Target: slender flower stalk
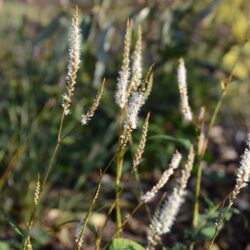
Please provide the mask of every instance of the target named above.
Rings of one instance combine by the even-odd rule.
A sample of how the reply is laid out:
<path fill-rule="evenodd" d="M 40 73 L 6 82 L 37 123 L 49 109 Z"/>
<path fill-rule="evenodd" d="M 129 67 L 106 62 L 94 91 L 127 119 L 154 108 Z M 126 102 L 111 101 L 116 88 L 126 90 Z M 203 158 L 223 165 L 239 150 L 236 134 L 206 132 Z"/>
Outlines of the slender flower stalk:
<path fill-rule="evenodd" d="M 244 152 L 241 158 L 240 166 L 237 172 L 236 184 L 232 192 L 229 197 L 229 201 L 228 205 L 222 213 L 221 213 L 219 218 L 215 226 L 215 232 L 211 242 L 208 248 L 208 250 L 210 250 L 216 238 L 219 233 L 226 218 L 226 216 L 231 207 L 232 207 L 235 200 L 240 192 L 242 188 L 246 187 L 248 183 L 250 180 L 250 133 L 248 136 L 247 147 Z"/>
<path fill-rule="evenodd" d="M 198 141 L 198 145 L 197 152 L 198 156 L 201 156 L 203 153 L 204 148 L 205 150 L 205 143 L 206 145 L 205 141 L 206 137 L 205 139 L 205 122 L 204 118 L 205 114 L 205 109 L 206 108 L 202 107 L 201 108 L 198 120 L 199 123 L 200 133 Z"/>
<path fill-rule="evenodd" d="M 141 84 L 138 88 L 138 90 L 132 92 L 131 96 L 128 103 L 128 111 L 125 123 L 125 129 L 130 126 L 132 130 L 137 128 L 138 115 L 142 106 L 145 104 L 145 94 L 148 88 L 148 85 L 150 81 L 153 67 L 152 65 L 147 72 Z"/>
<path fill-rule="evenodd" d="M 200 188 L 201 184 L 202 168 L 202 163 L 207 147 L 209 139 L 210 132 L 214 125 L 216 121 L 218 115 L 220 111 L 224 100 L 227 94 L 230 84 L 232 80 L 234 71 L 238 63 L 241 56 L 241 52 L 234 62 L 229 74 L 227 78 L 223 81 L 222 88 L 222 92 L 218 101 L 216 105 L 210 120 L 205 138 L 204 145 L 201 154 L 199 157 L 197 165 L 196 183 L 194 199 L 193 219 L 192 220 L 193 233 L 194 233 L 198 226 L 199 220 L 199 206 Z M 248 41 L 248 34 L 249 36 L 248 32 L 246 38 L 243 42 L 241 48 L 242 49 Z M 192 249 L 194 248 L 195 242 L 191 242 L 189 248 Z"/>
<path fill-rule="evenodd" d="M 104 89 L 105 83 L 105 79 L 104 79 L 98 92 L 96 96 L 93 101 L 93 103 L 88 112 L 87 113 L 82 115 L 82 119 L 81 121 L 82 125 L 86 125 L 91 119 L 94 115 L 95 112 L 99 105 L 100 100 Z"/>
<path fill-rule="evenodd" d="M 183 58 L 180 58 L 179 60 L 179 64 L 177 74 L 178 80 L 178 84 L 180 96 L 181 107 L 181 111 L 185 120 L 191 121 L 192 119 L 192 113 L 191 109 L 189 105 L 188 96 L 187 86 L 186 71 L 185 63 Z"/>
<path fill-rule="evenodd" d="M 131 125 L 132 130 L 137 128 L 138 115 L 141 108 L 144 103 L 144 93 L 136 91 L 134 92 L 133 92 L 128 105 L 128 111 L 126 125 L 127 126 Z"/>
<path fill-rule="evenodd" d="M 238 169 L 236 183 L 235 187 L 230 198 L 230 203 L 233 203 L 234 201 L 237 197 L 241 189 L 247 186 L 248 181 L 249 183 L 250 175 L 250 137 L 250 133 L 248 136 L 247 147 L 245 150 L 245 152 L 243 153 L 240 165 L 240 168 Z"/>
<path fill-rule="evenodd" d="M 123 61 L 121 70 L 119 73 L 116 95 L 115 96 L 116 102 L 120 108 L 120 121 L 118 149 L 117 155 L 116 168 L 116 176 L 115 180 L 116 190 L 116 227 L 119 232 L 121 231 L 120 228 L 122 224 L 122 220 L 120 204 L 120 196 L 119 192 L 121 175 L 122 175 L 123 159 L 123 151 L 130 137 L 131 133 L 131 127 L 130 125 L 124 128 L 124 123 L 126 112 L 126 106 L 128 102 L 128 85 L 130 77 L 130 60 L 131 38 L 131 26 L 129 20 L 127 23 L 125 38 L 125 41 L 123 57 Z"/>
<path fill-rule="evenodd" d="M 79 26 L 78 21 L 79 17 L 78 16 L 78 9 L 76 6 L 72 21 L 69 43 L 70 41 L 69 50 L 69 60 L 68 71 L 66 79 L 66 94 L 63 95 L 63 104 L 62 102 L 63 109 L 60 121 L 57 137 L 57 142 L 54 148 L 52 155 L 46 168 L 41 182 L 41 184 L 39 180 L 39 194 L 35 195 L 34 200 L 34 205 L 28 222 L 22 244 L 22 249 L 26 250 L 27 246 L 28 239 L 30 238 L 30 232 L 38 210 L 39 204 L 40 206 L 41 197 L 45 188 L 49 174 L 54 164 L 61 145 L 62 139 L 62 130 L 65 116 L 69 114 L 70 110 L 70 106 L 72 99 L 76 82 L 77 72 L 79 67 L 80 61 L 80 43 L 81 39 Z M 38 184 L 37 189 L 38 191 Z"/>
<path fill-rule="evenodd" d="M 137 35 L 137 39 L 135 47 L 135 50 L 133 56 L 133 66 L 132 71 L 133 69 L 133 74 L 137 74 L 138 76 L 138 80 L 141 81 L 142 79 L 142 30 L 140 24 L 138 27 Z M 140 81 L 139 84 L 140 86 Z"/>
<path fill-rule="evenodd" d="M 40 180 L 40 175 L 38 175 L 37 181 L 35 186 L 34 199 L 34 205 L 37 206 L 40 194 L 41 189 Z"/>
<path fill-rule="evenodd" d="M 83 238 L 85 230 L 87 226 L 88 221 L 94 207 L 96 201 L 100 192 L 101 187 L 102 183 L 103 173 L 104 172 L 100 171 L 100 175 L 97 186 L 95 192 L 95 193 L 88 209 L 88 211 L 85 217 L 81 226 L 80 226 L 76 236 L 76 245 L 74 249 L 76 250 L 80 250 L 82 248 L 83 242 Z"/>
<path fill-rule="evenodd" d="M 116 102 L 122 110 L 124 108 L 127 102 L 127 89 L 130 76 L 130 68 L 129 66 L 130 62 L 130 58 L 131 38 L 131 25 L 129 21 L 127 21 L 124 50 L 123 57 L 123 61 L 121 70 L 119 73 L 118 81 L 117 86 L 117 90 L 115 98 L 116 98 Z"/>
<path fill-rule="evenodd" d="M 28 236 L 25 242 L 25 250 L 33 250 L 32 244 L 31 241 L 30 236 Z"/>
<path fill-rule="evenodd" d="M 69 61 L 68 70 L 66 78 L 66 92 L 63 96 L 63 100 L 62 107 L 63 105 L 64 114 L 67 115 L 70 113 L 70 107 L 74 93 L 77 75 L 80 63 L 80 54 L 81 36 L 80 32 L 79 23 L 78 9 L 76 6 L 75 11 L 75 12 L 72 19 L 72 23 L 69 40 Z"/>
<path fill-rule="evenodd" d="M 130 92 L 137 90 L 140 85 L 141 85 L 142 77 L 142 32 L 140 24 L 138 27 L 137 35 L 137 39 L 135 47 L 135 52 L 134 50 L 132 61 L 133 61 L 132 68 L 132 78 L 129 87 L 128 92 L 128 96 L 132 93 Z"/>
<path fill-rule="evenodd" d="M 125 41 L 125 45 L 123 61 L 122 69 L 119 74 L 118 85 L 116 95 L 116 103 L 120 106 L 121 110 L 120 115 L 120 122 L 119 139 L 117 155 L 116 168 L 116 176 L 115 180 L 116 190 L 116 222 L 117 234 L 119 235 L 122 229 L 122 218 L 120 204 L 120 182 L 122 174 L 123 163 L 123 159 L 127 143 L 131 137 L 132 130 L 137 128 L 138 115 L 141 108 L 145 102 L 145 94 L 152 71 L 152 66 L 144 77 L 143 81 L 141 81 L 142 70 L 141 55 L 141 32 L 140 27 L 138 33 L 138 38 L 136 43 L 136 47 L 133 58 L 132 72 L 132 76 L 130 78 L 129 58 L 130 54 L 131 36 L 131 29 L 128 21 Z M 131 82 L 134 79 L 136 79 L 138 85 L 136 89 L 131 88 Z M 128 86 L 129 79 L 130 81 L 130 85 Z"/>
<path fill-rule="evenodd" d="M 148 83 L 147 88 L 145 92 L 145 96 L 144 94 L 145 98 L 144 96 L 145 102 L 146 102 L 149 97 L 149 96 L 151 93 L 153 85 L 153 81 L 154 77 L 153 73 L 151 73 Z"/>
<path fill-rule="evenodd" d="M 201 186 L 202 168 L 203 161 L 205 153 L 206 152 L 209 139 L 210 132 L 214 125 L 225 98 L 227 94 L 229 84 L 231 80 L 232 76 L 232 70 L 230 75 L 226 81 L 225 86 L 217 103 L 212 114 L 210 122 L 209 122 L 206 134 L 203 136 L 205 137 L 202 142 L 202 147 L 200 146 L 198 153 L 197 171 L 196 174 L 196 182 L 195 186 L 194 203 L 193 215 L 192 224 L 194 233 L 198 226 L 199 220 L 199 202 Z M 190 246 L 190 250 L 194 248 L 194 242 L 191 242 Z"/>
<path fill-rule="evenodd" d="M 77 243 L 79 238 L 80 238 L 79 242 L 78 246 L 79 244 L 79 248 L 81 248 L 83 244 L 83 237 L 80 237 L 81 233 L 81 230 L 84 224 L 84 221 L 82 220 L 80 220 L 80 222 L 77 226 L 75 234 L 75 242 Z"/>
<path fill-rule="evenodd" d="M 143 151 L 144 153 L 145 144 L 146 144 L 148 128 L 149 122 L 150 113 L 148 113 L 148 114 L 145 121 L 142 129 L 142 133 L 140 141 L 135 153 L 133 160 L 133 170 L 137 169 L 136 168 L 139 164 L 142 157 Z"/>
<path fill-rule="evenodd" d="M 172 193 L 169 197 L 164 203 L 160 211 L 156 210 L 156 212 L 152 220 L 148 234 L 148 249 L 154 249 L 154 245 L 155 246 L 160 235 L 170 232 L 170 231 L 185 197 L 186 191 L 187 182 L 190 176 L 193 165 L 194 159 L 194 152 L 192 144 L 189 153 L 188 160 L 182 172 L 182 173 L 178 187 L 175 187 Z"/>
<path fill-rule="evenodd" d="M 166 184 L 169 179 L 173 174 L 175 169 L 178 168 L 179 165 L 181 161 L 182 155 L 177 151 L 176 151 L 172 158 L 171 162 L 168 169 L 166 170 L 165 170 L 160 179 L 157 183 L 151 190 L 146 192 L 140 199 L 146 203 L 152 200 L 161 188 Z"/>

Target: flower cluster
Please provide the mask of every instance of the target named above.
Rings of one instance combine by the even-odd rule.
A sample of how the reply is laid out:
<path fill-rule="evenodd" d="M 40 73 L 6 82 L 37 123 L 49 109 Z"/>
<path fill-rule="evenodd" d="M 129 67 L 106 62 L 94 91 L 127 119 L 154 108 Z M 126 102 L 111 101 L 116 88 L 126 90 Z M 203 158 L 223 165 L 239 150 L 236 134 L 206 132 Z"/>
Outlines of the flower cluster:
<path fill-rule="evenodd" d="M 182 174 L 178 185 L 174 189 L 172 193 L 168 198 L 163 204 L 160 210 L 158 208 L 156 211 L 150 225 L 148 235 L 148 249 L 150 249 L 158 242 L 156 242 L 160 235 L 170 232 L 172 226 L 174 222 L 185 197 L 186 191 L 187 182 L 190 176 L 193 165 L 194 159 L 194 152 L 192 144 L 189 153 L 188 160 L 183 170 L 182 169 Z"/>
<path fill-rule="evenodd" d="M 69 61 L 68 70 L 66 78 L 67 87 L 67 91 L 63 96 L 63 100 L 62 107 L 63 105 L 64 114 L 67 115 L 70 113 L 70 107 L 72 99 L 72 97 L 74 94 L 75 87 L 77 75 L 80 63 L 80 54 L 81 36 L 80 32 L 79 23 L 78 8 L 76 7 L 74 15 L 72 19 L 72 25 L 70 33 L 69 42 Z"/>
<path fill-rule="evenodd" d="M 176 152 L 173 156 L 169 167 L 167 170 L 165 170 L 160 179 L 157 183 L 151 190 L 146 192 L 140 199 L 146 203 L 152 200 L 158 192 L 167 182 L 174 172 L 175 169 L 179 166 L 182 156 L 177 150 Z"/>
<path fill-rule="evenodd" d="M 183 58 L 180 58 L 179 63 L 177 74 L 179 91 L 180 95 L 181 109 L 184 119 L 189 121 L 192 120 L 192 113 L 191 109 L 189 105 L 188 96 L 187 86 L 186 71 L 185 63 Z"/>
<path fill-rule="evenodd" d="M 249 182 L 250 176 L 250 139 L 250 135 L 249 133 L 248 138 L 247 147 L 244 152 L 242 156 L 241 162 L 237 174 L 236 184 L 230 198 L 231 205 L 236 198 L 242 188 L 246 187 L 248 182 Z"/>

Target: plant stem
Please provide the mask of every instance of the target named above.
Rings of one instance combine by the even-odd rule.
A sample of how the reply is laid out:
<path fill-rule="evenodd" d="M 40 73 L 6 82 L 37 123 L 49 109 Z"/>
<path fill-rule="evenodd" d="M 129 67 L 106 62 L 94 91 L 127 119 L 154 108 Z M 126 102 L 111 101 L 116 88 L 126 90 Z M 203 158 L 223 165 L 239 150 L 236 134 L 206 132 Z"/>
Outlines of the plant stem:
<path fill-rule="evenodd" d="M 94 196 L 90 205 L 88 209 L 87 215 L 86 216 L 84 220 L 84 223 L 82 227 L 78 238 L 77 241 L 76 245 L 75 250 L 80 250 L 81 248 L 81 244 L 83 235 L 87 225 L 88 221 L 88 220 L 93 209 L 94 205 L 99 193 L 101 186 L 103 175 L 102 171 L 101 173 L 100 171 L 100 175 L 97 188 L 96 188 Z"/>
<path fill-rule="evenodd" d="M 124 221 L 121 225 L 121 226 L 120 230 L 121 229 L 127 224 L 129 220 L 134 214 L 144 203 L 145 202 L 140 202 L 133 210 L 131 213 L 127 215 L 125 220 Z M 106 249 L 109 244 L 113 239 L 119 235 L 119 230 L 116 230 L 116 231 L 111 238 L 106 244 L 103 249 Z"/>
<path fill-rule="evenodd" d="M 226 85 L 226 86 L 223 90 L 221 95 L 217 103 L 213 113 L 209 124 L 207 133 L 206 137 L 201 153 L 199 157 L 198 163 L 198 167 L 196 175 L 195 197 L 194 204 L 193 216 L 192 225 L 194 230 L 197 228 L 199 219 L 199 205 L 200 189 L 201 185 L 202 169 L 202 163 L 206 151 L 209 138 L 209 135 L 214 125 L 219 112 L 221 108 L 222 104 L 227 92 L 227 86 L 229 85 Z"/>
<path fill-rule="evenodd" d="M 249 38 L 249 30 L 248 28 L 246 36 L 241 46 L 239 55 L 232 66 L 231 70 L 229 75 L 223 84 L 223 90 L 219 100 L 218 101 L 209 124 L 207 133 L 203 148 L 199 158 L 197 174 L 196 175 L 196 179 L 197 177 L 195 192 L 195 201 L 193 213 L 193 218 L 192 223 L 193 229 L 193 233 L 197 228 L 199 220 L 199 202 L 200 190 L 202 171 L 202 165 L 201 163 L 204 157 L 207 147 L 210 132 L 216 120 L 218 114 L 220 110 L 224 99 L 227 93 L 228 87 L 233 77 L 233 72 L 239 60 L 240 60 L 241 54 L 246 43 L 248 42 Z M 192 242 L 189 249 L 193 249 L 194 245 L 194 242 Z"/>
<path fill-rule="evenodd" d="M 122 172 L 123 159 L 122 155 L 122 151 L 120 150 L 118 154 L 117 160 L 116 173 L 116 179 L 115 183 L 116 187 L 115 186 L 116 190 L 116 223 L 117 231 L 120 227 L 121 229 L 122 219 L 121 215 L 120 198 L 120 180 Z M 122 230 L 119 230 L 119 235 L 121 231 Z"/>
<path fill-rule="evenodd" d="M 141 199 L 140 199 L 144 193 L 143 192 L 142 188 L 141 187 L 141 182 L 139 173 L 137 168 L 136 168 L 131 171 L 134 173 L 135 179 L 138 184 L 140 190 L 139 195 L 138 197 L 137 195 L 137 201 L 140 202 L 141 202 Z M 149 221 L 151 221 L 152 217 L 151 219 L 152 216 L 151 215 L 150 209 L 147 203 L 144 203 L 144 204 L 146 211 Z"/>
<path fill-rule="evenodd" d="M 122 174 L 123 161 L 124 149 L 122 148 L 121 137 L 123 128 L 124 120 L 125 109 L 122 109 L 120 112 L 119 133 L 118 146 L 117 155 L 116 168 L 115 187 L 116 196 L 115 200 L 116 216 L 116 228 L 118 231 L 118 236 L 119 236 L 122 230 L 121 231 L 122 219 L 121 213 L 120 196 L 120 191 L 121 187 L 120 186 L 120 182 Z"/>
<path fill-rule="evenodd" d="M 210 243 L 209 248 L 208 246 L 207 250 L 210 250 L 215 240 L 221 229 L 221 226 L 222 224 L 225 220 L 227 214 L 233 203 L 230 202 L 226 209 L 227 210 L 223 213 L 222 213 L 216 226 L 215 232 L 211 242 Z"/>
<path fill-rule="evenodd" d="M 54 163 L 61 144 L 62 130 L 65 114 L 63 110 L 60 122 L 60 124 L 57 137 L 57 142 L 52 154 L 51 159 L 50 157 L 49 163 L 44 173 L 44 177 L 42 183 L 40 192 L 39 197 L 36 204 L 34 204 L 32 212 L 26 229 L 26 233 L 23 240 L 22 249 L 25 250 L 26 248 L 26 241 L 30 234 L 30 231 L 36 215 L 38 208 L 40 204 L 42 194 L 44 189 L 50 172 L 52 168 Z"/>
<path fill-rule="evenodd" d="M 108 220 L 108 218 L 111 214 L 114 209 L 115 209 L 116 205 L 116 200 L 115 200 L 110 207 L 108 211 L 108 213 L 106 219 L 102 228 L 100 231 L 100 233 L 96 241 L 96 250 L 100 250 L 100 247 L 101 243 L 104 233 L 104 231 L 106 227 Z M 121 224 L 120 230 L 124 226 L 124 222 L 125 222 L 125 225 L 128 218 L 124 219 L 126 220 Z M 120 196 L 123 191 L 124 191 L 124 187 L 119 190 L 119 194 Z M 146 204 L 145 203 L 140 201 L 140 205 L 139 208 L 142 204 L 143 203 L 146 207 Z M 125 184 L 124 186 L 128 183 L 129 179 L 127 179 L 124 184 Z M 134 173 L 134 169 L 132 169 L 131 172 L 132 175 Z M 149 217 L 151 217 L 150 214 L 150 210 L 149 213 Z M 115 235 L 117 235 L 117 231 L 116 230 Z M 118 230 L 119 232 L 119 227 Z"/>
<path fill-rule="evenodd" d="M 199 160 L 197 172 L 196 179 L 195 193 L 194 204 L 193 219 L 192 223 L 193 229 L 197 229 L 196 228 L 198 224 L 199 214 L 199 202 L 200 188 L 201 184 L 202 168 L 202 162 L 203 161 Z"/>

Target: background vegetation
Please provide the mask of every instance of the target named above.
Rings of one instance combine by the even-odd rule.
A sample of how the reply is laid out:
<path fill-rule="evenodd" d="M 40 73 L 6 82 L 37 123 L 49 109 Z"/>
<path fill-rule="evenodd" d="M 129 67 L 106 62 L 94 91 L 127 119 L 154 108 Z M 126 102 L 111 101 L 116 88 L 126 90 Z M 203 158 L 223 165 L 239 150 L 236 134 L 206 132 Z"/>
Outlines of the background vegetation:
<path fill-rule="evenodd" d="M 179 109 L 179 99 L 176 72 L 179 57 L 184 56 L 187 65 L 190 100 L 194 113 L 198 114 L 201 106 L 206 108 L 206 121 L 210 118 L 221 91 L 221 81 L 227 77 L 233 66 L 237 62 L 233 75 L 233 80 L 215 126 L 211 132 L 208 150 L 205 156 L 201 206 L 204 211 L 212 202 L 219 203 L 233 187 L 235 182 L 234 176 L 250 125 L 249 100 L 250 42 L 245 42 L 248 35 L 250 2 L 245 0 L 206 0 L 202 1 L 188 0 L 160 0 L 156 1 L 134 0 L 117 1 L 111 0 L 96 1 L 40 0 L 1 0 L 0 5 L 0 189 L 0 249 L 17 249 L 21 239 L 9 223 L 12 218 L 22 229 L 28 220 L 32 206 L 33 192 L 38 173 L 43 173 L 56 141 L 61 109 L 61 99 L 65 86 L 65 78 L 68 56 L 68 32 L 71 20 L 72 7 L 78 4 L 81 18 L 82 44 L 82 61 L 79 73 L 72 114 L 65 122 L 65 132 L 70 131 L 81 118 L 81 114 L 88 108 L 104 76 L 106 80 L 106 87 L 100 107 L 89 126 L 76 128 L 67 136 L 49 180 L 48 190 L 43 205 L 39 211 L 39 219 L 34 227 L 34 249 L 72 249 L 74 241 L 74 231 L 78 220 L 85 214 L 98 179 L 98 169 L 106 166 L 116 150 L 118 124 L 116 117 L 118 109 L 114 103 L 114 95 L 118 70 L 120 69 L 126 20 L 130 18 L 136 24 L 142 24 L 145 71 L 150 64 L 155 63 L 154 72 L 154 84 L 150 98 L 142 111 L 142 117 L 146 116 L 147 111 L 151 112 L 148 142 L 140 169 L 143 190 L 147 190 L 159 179 L 160 171 L 165 169 L 175 149 L 185 151 L 190 143 L 198 136 L 193 126 L 182 121 Z M 240 212 L 237 210 L 218 238 L 215 249 L 250 249 L 249 235 L 250 205 L 249 189 L 245 189 L 237 202 Z M 164 243 L 165 247 L 174 248 L 176 242 L 185 242 L 189 239 L 188 226 L 191 220 L 193 192 L 189 193 L 186 203 L 181 210 L 178 221 Z M 96 210 L 90 221 L 96 226 L 102 224 L 107 206 L 114 199 L 113 178 L 114 168 L 105 175 L 101 199 L 97 201 Z M 142 213 L 138 213 L 126 228 L 125 234 L 138 241 L 145 240 L 148 221 Z M 125 211 L 131 211 L 135 203 L 135 198 L 138 193 L 137 183 L 132 179 L 128 182 L 123 196 L 126 201 L 122 205 Z M 211 234 L 208 226 L 200 236 L 201 242 L 197 248 L 203 249 Z M 90 250 L 93 238 L 88 231 L 87 242 Z M 124 169 L 129 168 L 130 155 L 128 153 Z M 190 181 L 190 191 L 194 190 L 194 180 Z M 110 231 L 115 224 L 110 220 Z M 138 143 L 139 131 L 134 140 Z M 107 240 L 110 232 L 105 234 Z"/>

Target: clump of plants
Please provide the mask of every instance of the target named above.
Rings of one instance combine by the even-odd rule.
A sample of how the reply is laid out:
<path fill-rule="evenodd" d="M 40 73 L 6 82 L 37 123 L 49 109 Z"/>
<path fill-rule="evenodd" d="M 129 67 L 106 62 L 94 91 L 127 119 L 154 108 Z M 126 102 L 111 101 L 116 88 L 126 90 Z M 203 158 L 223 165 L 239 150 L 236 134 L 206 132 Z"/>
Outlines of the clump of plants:
<path fill-rule="evenodd" d="M 115 101 L 119 109 L 117 117 L 119 121 L 119 129 L 116 152 L 108 165 L 100 171 L 99 180 L 85 216 L 79 224 L 75 237 L 75 249 L 89 249 L 85 244 L 84 238 L 90 217 L 97 200 L 102 194 L 103 177 L 110 168 L 115 168 L 114 187 L 115 197 L 108 210 L 107 216 L 102 228 L 95 232 L 96 249 L 120 250 L 130 249 L 139 250 L 143 249 L 152 250 L 162 245 L 161 237 L 170 232 L 188 191 L 187 187 L 190 176 L 194 174 L 196 183 L 194 192 L 192 225 L 191 226 L 189 244 L 182 249 L 194 249 L 203 225 L 208 221 L 212 221 L 210 243 L 206 249 L 210 249 L 223 226 L 229 212 L 242 188 L 247 185 L 250 175 L 250 137 L 248 142 L 237 173 L 235 186 L 231 193 L 225 198 L 224 202 L 215 206 L 205 214 L 201 216 L 199 207 L 202 171 L 202 164 L 207 147 L 210 133 L 221 107 L 223 100 L 227 93 L 232 77 L 232 71 L 228 78 L 223 81 L 221 95 L 208 124 L 205 121 L 205 108 L 201 107 L 199 115 L 193 113 L 189 103 L 186 66 L 183 58 L 180 58 L 177 73 L 180 102 L 180 110 L 185 121 L 194 125 L 199 134 L 198 138 L 189 145 L 189 151 L 185 157 L 176 149 L 168 168 L 164 171 L 156 184 L 149 190 L 141 190 L 140 198 L 132 211 L 129 215 L 123 216 L 121 201 L 121 196 L 127 183 L 123 178 L 124 172 L 123 161 L 129 145 L 134 144 L 133 137 L 134 130 L 138 129 L 138 121 L 141 109 L 149 97 L 153 84 L 153 65 L 149 66 L 145 74 L 144 69 L 142 42 L 142 30 L 140 26 L 136 27 L 136 41 L 134 46 L 132 42 L 133 21 L 128 20 L 124 42 L 124 48 L 122 65 L 119 74 L 115 96 Z M 66 90 L 62 97 L 62 109 L 56 144 L 48 165 L 43 174 L 38 176 L 34 192 L 33 203 L 33 209 L 26 227 L 19 230 L 23 238 L 22 243 L 22 249 L 32 250 L 32 226 L 37 217 L 37 213 L 42 200 L 46 197 L 45 188 L 51 171 L 56 162 L 56 158 L 59 153 L 63 140 L 68 136 L 64 132 L 64 121 L 70 117 L 72 101 L 77 87 L 77 75 L 81 61 L 81 37 L 79 25 L 78 9 L 75 8 L 70 32 L 69 45 L 69 60 L 66 81 Z M 179 169 L 181 174 L 171 192 L 161 198 L 159 203 L 153 211 L 148 228 L 147 237 L 144 242 L 139 243 L 123 237 L 123 230 L 125 226 L 138 209 L 142 207 L 148 208 L 147 205 L 159 195 L 159 190 L 168 184 L 169 178 Z M 141 135 L 139 143 L 135 146 L 129 172 L 140 184 L 139 166 L 147 143 L 148 129 L 150 125 L 150 113 L 148 113 L 141 129 Z M 89 125 L 99 105 L 105 86 L 105 80 L 103 80 L 90 108 L 86 113 L 82 114 L 81 125 L 85 126 Z M 108 242 L 104 242 L 103 238 L 110 215 L 115 211 L 115 218 L 116 228 Z M 185 163 L 182 165 L 182 158 L 186 158 Z"/>

